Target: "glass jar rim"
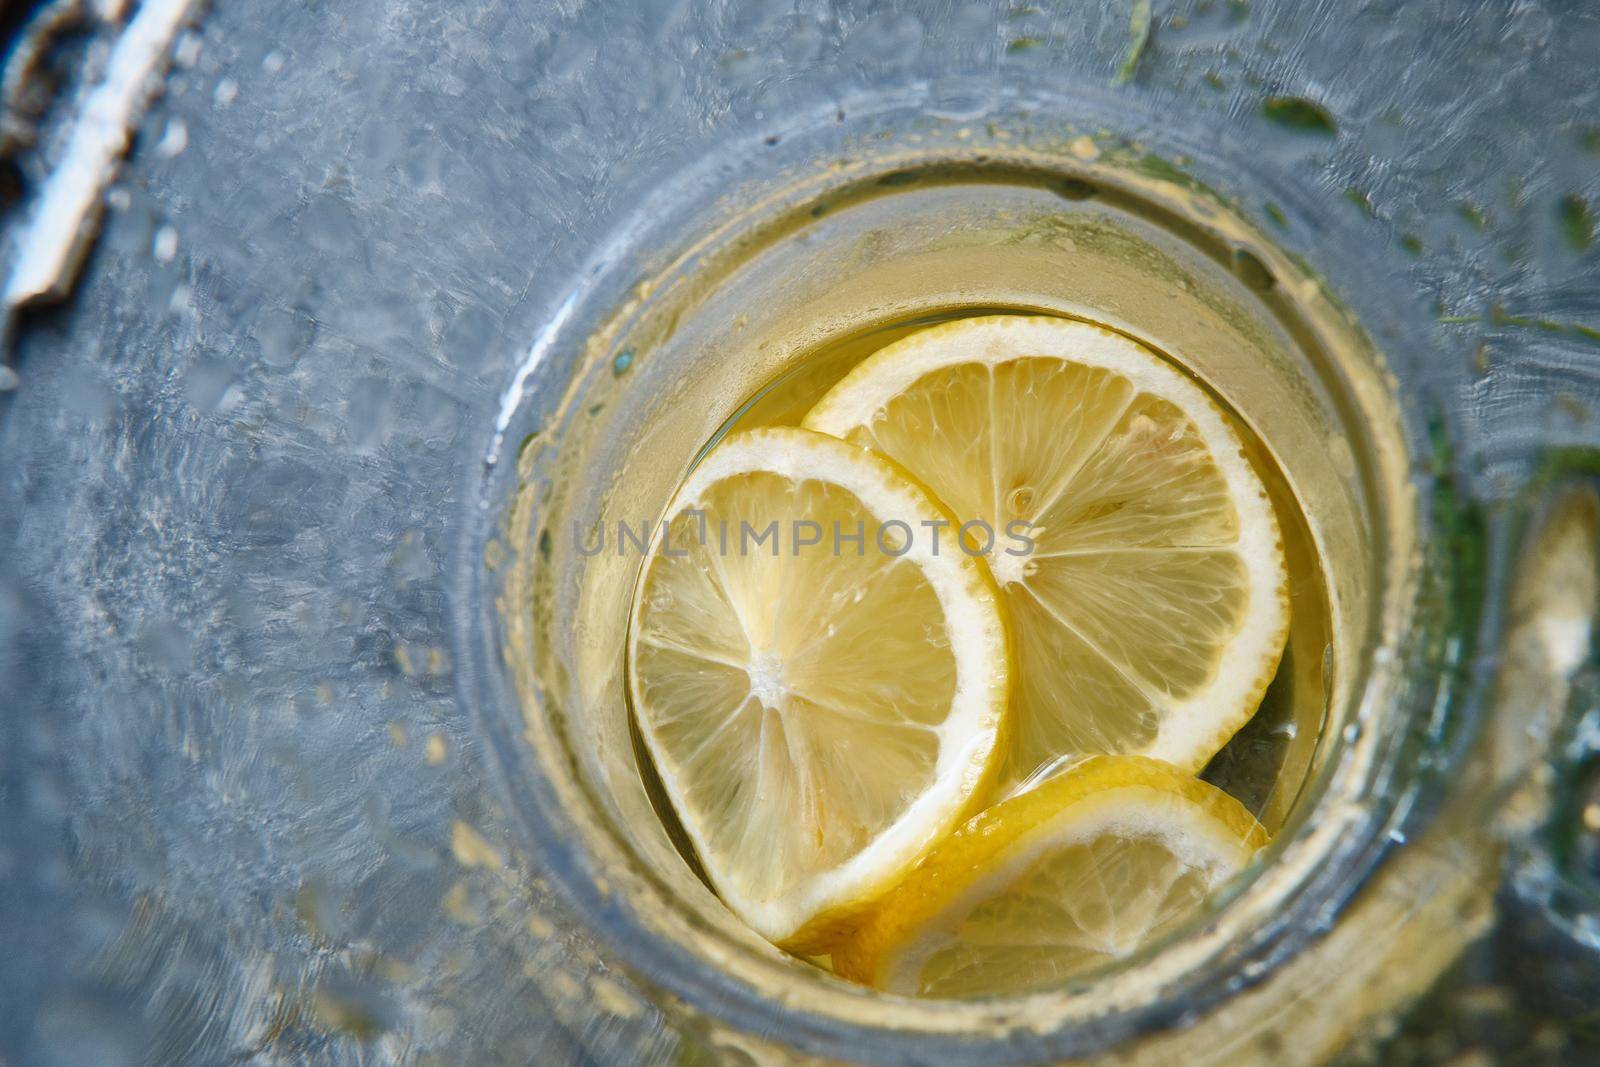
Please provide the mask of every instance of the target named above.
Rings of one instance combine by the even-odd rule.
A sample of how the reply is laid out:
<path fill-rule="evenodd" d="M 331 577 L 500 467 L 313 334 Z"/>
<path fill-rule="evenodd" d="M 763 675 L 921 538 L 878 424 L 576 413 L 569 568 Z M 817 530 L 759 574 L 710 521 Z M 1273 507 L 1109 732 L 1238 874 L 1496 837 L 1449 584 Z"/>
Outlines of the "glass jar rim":
<path fill-rule="evenodd" d="M 760 950 L 691 913 L 629 843 L 564 749 L 560 719 L 548 708 L 518 717 L 481 713 L 485 707 L 516 708 L 525 697 L 504 675 L 500 646 L 517 638 L 489 608 L 504 596 L 507 579 L 483 572 L 484 544 L 499 537 L 532 548 L 532 527 L 517 528 L 510 501 L 529 473 L 509 448 L 531 376 L 546 371 L 555 350 L 587 353 L 568 369 L 572 380 L 604 371 L 616 355 L 592 338 L 620 336 L 601 325 L 619 307 L 636 316 L 614 269 L 646 233 L 669 233 L 693 197 L 669 189 L 659 212 L 618 233 L 617 250 L 597 256 L 588 284 L 559 303 L 518 374 L 486 458 L 477 540 L 470 537 L 463 576 L 479 587 L 480 618 L 463 619 L 479 654 L 476 675 L 484 684 L 474 701 L 498 757 L 497 769 L 555 883 L 584 921 L 646 978 L 734 1027 L 770 1034 L 815 1052 L 895 1061 L 919 1041 L 938 1040 L 942 1055 L 988 1060 L 1085 1055 L 1150 1028 L 1259 979 L 1334 916 L 1380 853 L 1396 811 L 1371 802 L 1370 788 L 1392 761 L 1392 736 L 1370 727 L 1388 709 L 1426 701 L 1443 669 L 1418 668 L 1416 632 L 1427 560 L 1405 546 L 1429 527 L 1422 494 L 1396 496 L 1388 558 L 1401 573 L 1390 575 L 1382 599 L 1384 619 L 1337 754 L 1323 770 L 1322 798 L 1341 797 L 1337 811 L 1319 803 L 1316 824 L 1304 821 L 1273 848 L 1273 855 L 1206 923 L 1101 980 L 1094 998 L 1056 990 L 1002 1001 L 947 1002 L 885 997 L 822 974 L 800 980 L 799 964 Z M 1033 167 L 1056 178 L 1090 173 L 1080 160 L 987 145 L 986 151 L 926 144 L 883 144 L 847 173 L 831 170 L 784 189 L 759 208 L 769 218 L 797 213 L 846 188 L 885 189 L 885 178 L 959 161 L 966 173 L 995 173 L 999 166 Z M 1404 490 L 1422 477 L 1404 417 L 1390 410 L 1388 463 L 1400 463 Z M 1164 175 L 1130 173 L 1112 178 L 1133 180 L 1141 196 L 1161 196 L 1174 207 L 1196 193 Z M 1269 242 L 1254 245 L 1285 278 L 1298 268 Z M 1365 402 L 1392 402 L 1392 389 L 1366 382 Z M 705 251 L 692 248 L 677 257 L 680 264 Z M 1348 318 L 1331 302 L 1330 321 Z M 711 242 L 731 239 L 712 230 Z"/>

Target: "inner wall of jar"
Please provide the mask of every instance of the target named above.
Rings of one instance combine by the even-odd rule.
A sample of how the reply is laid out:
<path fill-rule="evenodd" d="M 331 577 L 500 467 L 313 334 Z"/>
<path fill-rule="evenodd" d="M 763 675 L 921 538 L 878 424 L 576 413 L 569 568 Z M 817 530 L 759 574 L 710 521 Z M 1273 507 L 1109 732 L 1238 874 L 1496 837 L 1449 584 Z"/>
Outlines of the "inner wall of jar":
<path fill-rule="evenodd" d="M 1221 396 L 1267 445 L 1295 488 L 1328 574 L 1334 658 L 1318 765 L 1332 759 L 1376 630 L 1383 564 L 1371 445 L 1342 374 L 1343 364 L 1370 356 L 1330 349 L 1325 335 L 1297 324 L 1292 305 L 1315 287 L 1273 276 L 1268 257 L 1214 234 L 1213 225 L 1151 210 L 1110 183 L 1010 172 L 955 174 L 934 168 L 897 174 L 819 199 L 768 232 L 734 241 L 659 281 L 612 336 L 586 395 L 575 397 L 559 448 L 541 543 L 550 573 L 577 577 L 555 585 L 534 625 L 540 676 L 568 681 L 564 720 L 568 753 L 623 842 L 687 909 L 759 952 L 778 954 L 723 907 L 680 855 L 648 796 L 630 728 L 623 671 L 627 622 L 641 561 L 637 553 L 577 554 L 578 531 L 655 522 L 702 446 L 750 395 L 828 341 L 890 321 L 967 305 L 1003 306 L 1083 316 L 1126 331 L 1177 357 Z M 1317 798 L 1307 795 L 1295 811 L 1301 819 Z"/>

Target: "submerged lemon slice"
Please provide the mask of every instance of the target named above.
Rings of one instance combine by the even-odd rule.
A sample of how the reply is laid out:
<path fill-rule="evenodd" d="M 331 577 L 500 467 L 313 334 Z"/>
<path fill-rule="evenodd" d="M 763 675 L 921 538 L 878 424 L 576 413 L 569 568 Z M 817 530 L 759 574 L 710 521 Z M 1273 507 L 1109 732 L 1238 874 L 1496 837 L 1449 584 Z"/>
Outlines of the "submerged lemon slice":
<path fill-rule="evenodd" d="M 1164 763 L 1142 757 L 1102 756 L 1089 758 L 975 817 L 932 853 L 884 902 L 847 945 L 833 952 L 833 964 L 840 975 L 896 993 L 950 998 L 1027 993 L 1125 956 L 1190 919 L 1212 892 L 1246 865 L 1267 837 L 1243 806 L 1227 794 Z"/>
<path fill-rule="evenodd" d="M 902 464 L 962 519 L 988 525 L 971 531 L 977 545 L 994 536 L 989 556 L 1017 647 L 1017 724 L 1005 778 L 1021 782 L 1066 754 L 1127 753 L 1157 757 L 1191 770 L 1200 768 L 1252 716 L 1280 659 L 1288 628 L 1287 578 L 1279 532 L 1269 499 L 1224 414 L 1204 392 L 1162 358 L 1123 335 L 1083 322 L 1017 315 L 964 319 L 921 331 L 879 350 L 838 383 L 807 415 L 804 426 L 868 447 Z"/>
<path fill-rule="evenodd" d="M 980 562 L 915 536 L 922 522 L 948 522 L 951 516 L 896 465 L 841 441 L 795 427 L 735 433 L 712 450 L 678 492 L 639 586 L 630 635 L 629 686 L 639 729 L 673 806 L 713 885 L 728 905 L 758 932 L 786 947 L 809 949 L 824 944 L 886 890 L 982 801 L 998 761 L 1008 696 L 1009 655 L 993 582 Z"/>

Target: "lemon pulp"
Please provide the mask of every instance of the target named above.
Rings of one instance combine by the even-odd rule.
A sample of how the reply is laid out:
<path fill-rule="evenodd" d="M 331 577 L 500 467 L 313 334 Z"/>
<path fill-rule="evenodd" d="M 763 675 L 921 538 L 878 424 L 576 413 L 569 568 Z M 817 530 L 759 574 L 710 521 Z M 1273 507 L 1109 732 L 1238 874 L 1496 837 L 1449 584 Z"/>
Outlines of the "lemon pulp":
<path fill-rule="evenodd" d="M 994 586 L 979 561 L 957 553 L 936 554 L 915 538 L 887 553 L 876 542 L 885 522 L 949 521 L 948 513 L 892 463 L 828 437 L 800 429 L 768 429 L 731 436 L 709 455 L 680 490 L 638 591 L 630 652 L 630 681 L 636 718 L 662 783 L 711 881 L 732 908 L 771 940 L 798 947 L 819 944 L 863 910 L 983 798 L 997 762 L 1009 688 L 1009 655 Z M 802 547 L 791 534 L 807 522 L 806 533 L 862 532 L 837 553 L 831 536 Z"/>
<path fill-rule="evenodd" d="M 1091 757 L 1027 792 L 987 809 L 940 846 L 885 900 L 850 944 L 833 957 L 840 973 L 891 992 L 943 997 L 1026 993 L 1124 957 L 1192 918 L 1211 893 L 1245 866 L 1267 838 L 1255 820 L 1229 795 L 1164 763 L 1141 757 Z"/>
<path fill-rule="evenodd" d="M 914 333 L 874 353 L 837 383 L 806 416 L 804 424 L 900 462 L 961 518 L 994 532 L 1026 532 L 1031 552 L 993 552 L 988 558 L 1017 642 L 1017 724 L 1005 777 L 1017 783 L 1067 755 L 1141 753 L 1196 771 L 1249 719 L 1277 668 L 1288 629 L 1287 577 L 1280 535 L 1270 500 L 1225 416 L 1204 392 L 1153 352 L 1122 335 L 1089 323 L 1037 316 L 991 316 L 959 320 Z"/>

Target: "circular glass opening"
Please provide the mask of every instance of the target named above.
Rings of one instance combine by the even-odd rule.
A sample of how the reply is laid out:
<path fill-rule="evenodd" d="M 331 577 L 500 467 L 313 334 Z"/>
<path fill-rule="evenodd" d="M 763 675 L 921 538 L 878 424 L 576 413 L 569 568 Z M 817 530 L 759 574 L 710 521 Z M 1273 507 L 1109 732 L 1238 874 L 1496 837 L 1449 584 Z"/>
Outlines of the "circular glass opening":
<path fill-rule="evenodd" d="M 1195 997 L 1245 966 L 1303 898 L 1316 869 L 1351 842 L 1312 814 L 1354 803 L 1370 782 L 1373 754 L 1397 677 L 1372 669 L 1375 651 L 1405 628 L 1414 581 L 1408 451 L 1382 362 L 1314 278 L 1213 197 L 1134 157 L 1083 140 L 1061 157 L 920 137 L 914 147 L 887 140 L 845 162 L 805 163 L 732 195 L 688 182 L 663 211 L 626 233 L 555 313 L 508 396 L 490 455 L 485 558 L 502 706 L 486 714 L 508 752 L 508 776 L 537 833 L 556 849 L 559 879 L 624 958 L 706 1010 L 822 1050 L 938 1038 L 1065 1052 L 1113 1040 L 1107 1014 L 1133 1029 L 1185 987 Z M 1190 922 L 1119 960 L 1023 995 L 949 1003 L 893 997 L 849 983 L 761 938 L 719 901 L 639 738 L 626 686 L 627 629 L 644 554 L 595 532 L 654 528 L 691 467 L 730 429 L 790 424 L 856 364 L 891 341 L 933 323 L 1003 312 L 1091 322 L 1135 340 L 1205 391 L 1236 429 L 1282 528 L 1292 606 L 1286 652 L 1256 715 L 1203 769 L 1203 779 L 1232 794 L 1273 835 L 1273 843 Z"/>

